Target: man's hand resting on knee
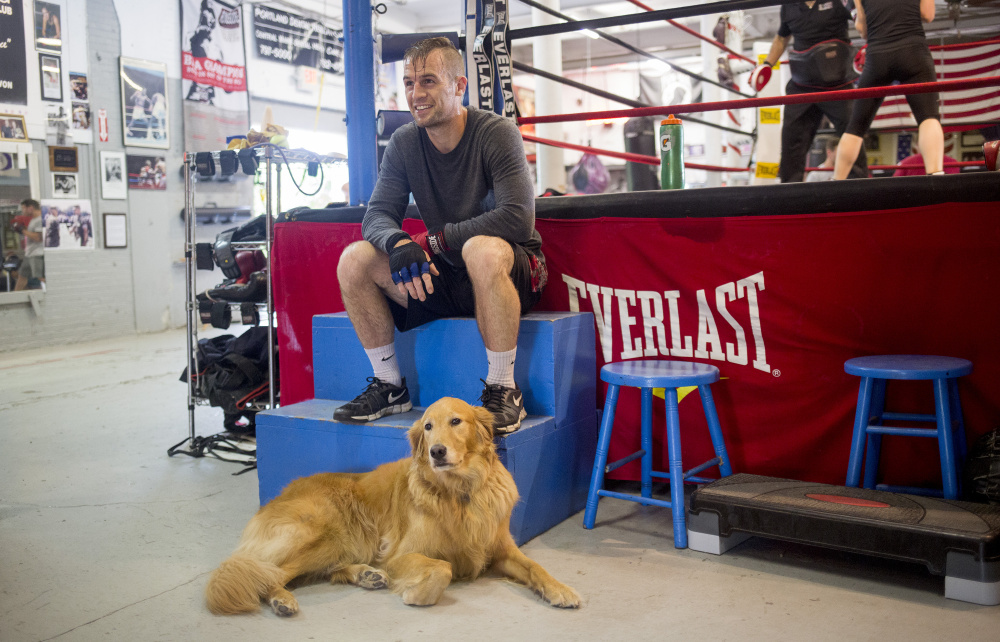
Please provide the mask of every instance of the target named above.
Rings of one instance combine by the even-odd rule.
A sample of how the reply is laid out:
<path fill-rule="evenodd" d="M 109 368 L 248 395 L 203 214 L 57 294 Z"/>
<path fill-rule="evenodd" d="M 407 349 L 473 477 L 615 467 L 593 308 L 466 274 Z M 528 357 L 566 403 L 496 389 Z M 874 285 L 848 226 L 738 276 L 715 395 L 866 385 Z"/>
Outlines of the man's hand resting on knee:
<path fill-rule="evenodd" d="M 430 262 L 429 256 L 419 244 L 409 239 L 403 239 L 396 243 L 389 254 L 390 268 L 392 280 L 397 286 L 401 294 L 424 301 L 427 294 L 433 294 L 431 275 L 439 275 L 436 266 Z"/>

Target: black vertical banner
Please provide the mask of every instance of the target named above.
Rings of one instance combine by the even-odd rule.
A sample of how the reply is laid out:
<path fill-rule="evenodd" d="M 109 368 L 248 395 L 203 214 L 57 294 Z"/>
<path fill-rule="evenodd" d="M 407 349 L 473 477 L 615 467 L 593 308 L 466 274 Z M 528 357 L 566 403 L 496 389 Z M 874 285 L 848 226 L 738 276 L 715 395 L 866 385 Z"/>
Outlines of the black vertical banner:
<path fill-rule="evenodd" d="M 6 3 L 0 0 L 0 103 L 27 105 L 27 80 L 24 29 L 23 6 L 20 0 Z"/>

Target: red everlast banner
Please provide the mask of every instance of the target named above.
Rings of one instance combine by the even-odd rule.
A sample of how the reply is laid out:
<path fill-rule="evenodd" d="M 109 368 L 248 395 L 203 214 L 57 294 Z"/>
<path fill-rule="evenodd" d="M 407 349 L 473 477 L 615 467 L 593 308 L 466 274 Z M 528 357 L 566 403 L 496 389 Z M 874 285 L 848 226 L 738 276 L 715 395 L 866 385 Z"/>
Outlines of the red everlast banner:
<path fill-rule="evenodd" d="M 716 365 L 723 378 L 712 386 L 734 471 L 843 484 L 860 380 L 844 372 L 844 362 L 852 357 L 877 354 L 937 354 L 971 359 L 975 370 L 959 383 L 969 440 L 1000 426 L 1000 342 L 995 338 L 1000 302 L 994 291 L 1000 280 L 1000 220 L 995 202 L 945 204 L 890 210 L 805 215 L 667 218 L 537 219 L 549 270 L 549 283 L 537 309 L 592 312 L 595 318 L 597 364 L 638 359 L 675 359 Z M 276 225 L 274 260 L 275 295 L 279 329 L 283 404 L 312 397 L 311 315 L 342 310 L 336 279 L 318 276 L 335 274 L 340 251 L 361 235 L 359 224 L 298 222 Z M 940 468 L 936 440 L 885 436 L 880 478 L 893 483 L 940 485 Z M 679 391 L 684 466 L 688 468 L 713 456 L 698 391 Z M 639 449 L 639 395 L 636 389 L 621 390 L 609 462 L 626 456 Z M 930 382 L 890 382 L 886 407 L 904 412 L 933 413 L 933 394 Z M 664 405 L 654 398 L 654 467 L 667 470 Z M 617 477 L 637 479 L 638 461 L 614 471 Z M 420 221 L 405 221 L 404 231 L 420 231 Z M 603 406 L 606 384 L 598 383 L 598 403 Z"/>
<path fill-rule="evenodd" d="M 182 90 L 184 98 L 185 151 L 208 151 L 225 149 L 227 136 L 245 134 L 249 128 L 249 108 L 241 10 L 239 6 L 218 0 L 181 0 L 182 48 Z"/>

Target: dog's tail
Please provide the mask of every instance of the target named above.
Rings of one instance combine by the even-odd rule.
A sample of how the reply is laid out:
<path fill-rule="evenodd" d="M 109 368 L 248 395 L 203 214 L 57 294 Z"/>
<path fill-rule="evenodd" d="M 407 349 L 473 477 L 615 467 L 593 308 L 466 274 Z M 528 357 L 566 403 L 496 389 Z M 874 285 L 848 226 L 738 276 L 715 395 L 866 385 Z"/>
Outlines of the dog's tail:
<path fill-rule="evenodd" d="M 216 614 L 234 614 L 258 611 L 262 597 L 266 596 L 271 588 L 282 585 L 282 571 L 274 564 L 260 561 L 244 555 L 233 555 L 222 563 L 210 576 L 206 590 L 206 599 L 209 610 Z"/>

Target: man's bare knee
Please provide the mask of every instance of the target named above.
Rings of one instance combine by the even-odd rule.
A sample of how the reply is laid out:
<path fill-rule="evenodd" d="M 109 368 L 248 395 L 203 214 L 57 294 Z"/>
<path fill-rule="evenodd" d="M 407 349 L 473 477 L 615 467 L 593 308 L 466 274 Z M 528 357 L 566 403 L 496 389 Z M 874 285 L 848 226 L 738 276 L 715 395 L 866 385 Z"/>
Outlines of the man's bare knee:
<path fill-rule="evenodd" d="M 510 244 L 499 237 L 485 236 L 477 236 L 467 240 L 462 249 L 462 256 L 471 277 L 474 281 L 480 277 L 494 277 L 508 274 L 513 266 L 514 255 Z"/>
<path fill-rule="evenodd" d="M 340 257 L 337 268 L 337 276 L 341 286 L 356 283 L 360 280 L 370 280 L 369 276 L 373 262 L 377 259 L 378 252 L 372 244 L 363 240 L 352 243 L 344 249 Z"/>

